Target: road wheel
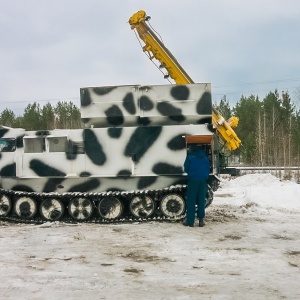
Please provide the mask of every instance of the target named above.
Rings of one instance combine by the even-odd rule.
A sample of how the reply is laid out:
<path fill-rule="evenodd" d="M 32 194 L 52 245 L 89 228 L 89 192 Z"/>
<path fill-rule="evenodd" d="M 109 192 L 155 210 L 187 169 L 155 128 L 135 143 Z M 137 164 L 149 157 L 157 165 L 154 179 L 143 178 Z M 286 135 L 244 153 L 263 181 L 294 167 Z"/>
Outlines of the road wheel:
<path fill-rule="evenodd" d="M 8 215 L 11 210 L 12 206 L 12 202 L 8 195 L 0 194 L 0 217 L 4 217 Z"/>
<path fill-rule="evenodd" d="M 64 212 L 64 208 L 63 204 L 59 199 L 51 198 L 52 199 L 47 199 L 43 200 L 40 206 L 40 213 L 42 217 L 46 220 L 50 221 L 54 221 L 59 220 L 62 216 Z"/>
<path fill-rule="evenodd" d="M 98 206 L 98 211 L 100 215 L 103 219 L 110 220 L 114 220 L 118 218 L 122 215 L 123 211 L 123 205 L 121 201 L 118 198 L 114 197 L 108 197 L 101 200 Z"/>
<path fill-rule="evenodd" d="M 33 198 L 29 197 L 21 197 L 17 199 L 14 206 L 14 210 L 16 214 L 19 218 L 23 218 L 27 219 L 31 218 L 36 214 L 37 210 L 37 206 L 36 202 Z"/>
<path fill-rule="evenodd" d="M 184 214 L 185 210 L 185 202 L 183 198 L 180 195 L 176 194 L 169 194 L 164 197 L 161 201 L 160 206 L 161 212 L 167 217 L 174 218 L 178 218 L 182 216 Z"/>
<path fill-rule="evenodd" d="M 146 218 L 152 215 L 155 209 L 155 204 L 152 198 L 148 196 L 144 195 L 140 195 L 135 197 L 130 201 L 129 208 L 132 215 L 138 218 Z"/>
<path fill-rule="evenodd" d="M 90 199 L 84 198 L 75 198 L 71 200 L 69 204 L 68 210 L 71 217 L 78 221 L 81 221 L 86 220 L 92 215 L 94 207 L 93 203 Z"/>

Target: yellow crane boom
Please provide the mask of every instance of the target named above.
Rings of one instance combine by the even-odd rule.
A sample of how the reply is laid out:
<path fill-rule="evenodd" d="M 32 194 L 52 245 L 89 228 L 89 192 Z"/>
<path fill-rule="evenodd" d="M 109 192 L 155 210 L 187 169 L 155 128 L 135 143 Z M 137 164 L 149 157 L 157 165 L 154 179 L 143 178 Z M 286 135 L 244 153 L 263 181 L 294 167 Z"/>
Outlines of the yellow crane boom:
<path fill-rule="evenodd" d="M 154 58 L 158 60 L 163 67 L 167 70 L 169 76 L 174 80 L 176 84 L 193 84 L 194 82 L 178 62 L 172 54 L 164 45 L 154 32 L 148 25 L 146 22 L 150 17 L 147 16 L 145 11 L 141 10 L 132 15 L 129 21 L 132 30 L 136 30 L 140 39 L 144 42 L 143 51 L 147 52 L 148 56 L 151 60 Z M 241 141 L 232 128 L 237 127 L 239 119 L 234 116 L 230 118 L 226 121 L 222 115 L 213 107 L 212 112 L 212 121 L 219 135 L 229 150 L 235 150 L 241 145 Z"/>

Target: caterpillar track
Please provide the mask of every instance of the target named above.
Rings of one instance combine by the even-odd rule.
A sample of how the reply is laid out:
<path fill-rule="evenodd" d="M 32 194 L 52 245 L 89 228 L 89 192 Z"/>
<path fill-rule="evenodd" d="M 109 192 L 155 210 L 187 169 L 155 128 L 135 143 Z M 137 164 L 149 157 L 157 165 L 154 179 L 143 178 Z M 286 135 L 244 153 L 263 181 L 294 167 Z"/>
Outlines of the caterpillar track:
<path fill-rule="evenodd" d="M 33 193 L 3 190 L 0 190 L 1 199 L 0 202 L 0 216 L 2 220 L 8 220 L 16 222 L 34 223 L 38 224 L 50 221 L 75 222 L 110 223 L 162 220 L 181 220 L 184 216 L 185 206 L 184 195 L 185 187 L 173 187 L 169 189 L 148 191 L 126 192 L 76 193 L 66 193 L 62 194 L 52 193 Z"/>
<path fill-rule="evenodd" d="M 41 224 L 47 222 L 59 221 L 69 223 L 76 223 L 80 222 L 104 224 L 141 222 L 154 221 L 174 222 L 181 221 L 185 216 L 185 198 L 186 186 L 174 186 L 169 188 L 161 190 L 150 190 L 131 192 L 81 193 L 66 193 L 62 194 L 52 193 L 32 193 L 0 189 L 0 219 L 6 221 L 21 223 Z M 209 206 L 212 201 L 212 191 L 209 189 L 206 206 Z"/>

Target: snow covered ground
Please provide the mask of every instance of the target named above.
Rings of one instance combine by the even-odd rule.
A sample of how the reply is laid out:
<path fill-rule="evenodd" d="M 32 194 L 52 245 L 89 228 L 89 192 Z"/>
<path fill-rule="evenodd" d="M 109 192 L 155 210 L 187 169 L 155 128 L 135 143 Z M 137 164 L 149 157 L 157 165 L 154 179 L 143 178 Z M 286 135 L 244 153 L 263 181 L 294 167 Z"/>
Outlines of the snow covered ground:
<path fill-rule="evenodd" d="M 111 225 L 82 224 L 76 225 L 49 223 L 41 225 L 20 225 L 0 222 L 0 299 L 241 299 L 300 299 L 300 185 L 293 182 L 284 182 L 269 174 L 243 175 L 233 180 L 223 180 L 220 188 L 215 194 L 214 202 L 207 210 L 206 226 L 202 228 L 197 227 L 191 228 L 183 226 L 179 223 L 161 223 L 157 222 Z"/>

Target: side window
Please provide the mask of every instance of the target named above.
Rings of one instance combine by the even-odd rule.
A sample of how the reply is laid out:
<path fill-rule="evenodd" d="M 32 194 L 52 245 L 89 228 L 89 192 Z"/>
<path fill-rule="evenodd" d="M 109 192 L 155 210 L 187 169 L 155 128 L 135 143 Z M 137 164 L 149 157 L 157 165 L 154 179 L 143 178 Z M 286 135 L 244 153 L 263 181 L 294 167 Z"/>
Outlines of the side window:
<path fill-rule="evenodd" d="M 16 139 L 14 138 L 0 138 L 0 152 L 14 152 L 16 149 Z"/>
<path fill-rule="evenodd" d="M 68 141 L 67 136 L 47 136 L 46 139 L 46 150 L 47 148 L 49 152 L 66 152 L 67 150 L 67 143 Z"/>
<path fill-rule="evenodd" d="M 45 147 L 45 141 L 43 137 L 36 137 L 26 136 L 23 138 L 24 146 L 24 153 L 41 153 L 44 151 Z"/>
<path fill-rule="evenodd" d="M 52 153 L 61 152 L 67 152 L 68 141 L 68 137 L 66 136 L 55 136 L 50 135 L 46 136 L 24 136 L 23 140 L 24 144 L 24 153 L 41 153 L 45 152 L 49 153 L 54 152 Z"/>

